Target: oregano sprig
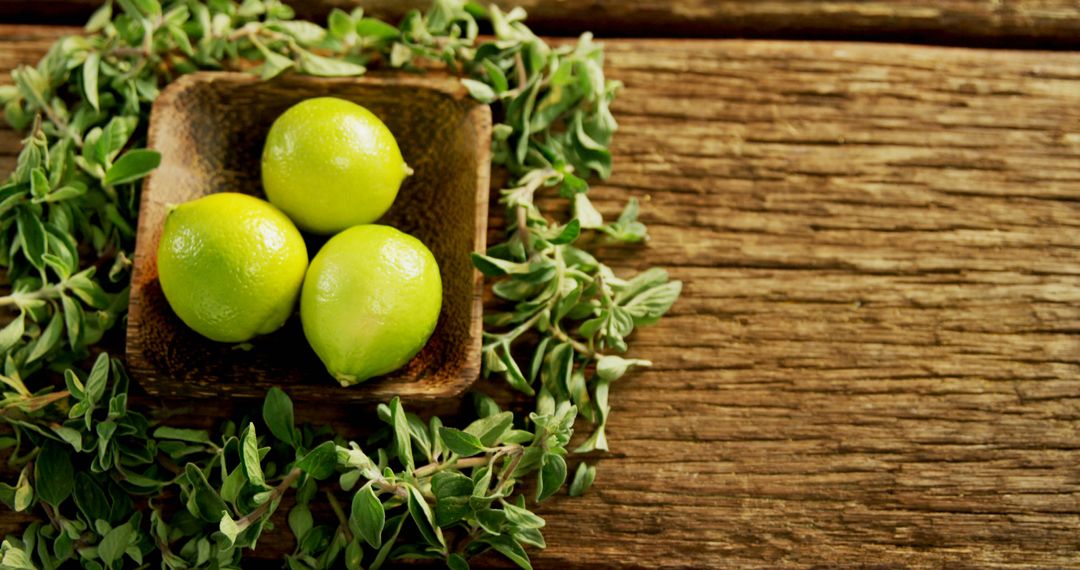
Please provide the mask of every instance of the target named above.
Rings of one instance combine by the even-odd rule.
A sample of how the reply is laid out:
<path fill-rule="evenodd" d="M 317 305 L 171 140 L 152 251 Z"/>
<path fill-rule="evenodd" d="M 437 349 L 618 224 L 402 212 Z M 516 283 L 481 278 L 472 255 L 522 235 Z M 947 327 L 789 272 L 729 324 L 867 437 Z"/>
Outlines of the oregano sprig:
<path fill-rule="evenodd" d="M 376 568 L 390 560 L 435 558 L 456 569 L 468 567 L 467 558 L 490 549 L 528 569 L 526 546 L 543 548 L 542 520 L 527 507 L 554 494 L 568 480 L 566 456 L 575 418 L 580 414 L 596 427 L 577 451 L 606 450 L 609 385 L 646 360 L 623 357 L 632 330 L 660 319 L 682 291 L 660 268 L 623 278 L 586 251 L 595 241 L 640 242 L 648 239 L 633 198 L 614 221 L 607 221 L 588 199 L 589 179 L 611 175 L 610 141 L 618 126 L 609 108 L 621 85 L 604 78 L 602 47 L 587 34 L 574 43 L 548 44 L 526 28 L 524 10 L 503 11 L 457 0 L 436 0 L 428 12 L 410 11 L 396 27 L 356 11 L 333 10 L 325 27 L 292 19 L 293 11 L 279 0 L 108 0 L 89 21 L 84 35 L 60 39 L 36 66 L 22 66 L 0 90 L 6 120 L 27 134 L 13 173 L 0 188 L 0 261 L 12 289 L 0 301 L 13 318 L 0 332 L 0 418 L 11 430 L 0 439 L 17 479 L 0 487 L 0 500 L 17 511 L 39 508 L 47 520 L 0 544 L 0 567 L 56 567 L 71 559 L 91 568 L 116 568 L 156 561 L 168 568 L 237 567 L 242 553 L 254 547 L 279 506 L 294 501 L 286 519 L 297 543 L 287 562 L 292 568 Z M 171 427 L 127 407 L 128 383 L 121 362 L 101 354 L 87 373 L 77 367 L 125 312 L 140 180 L 161 162 L 157 152 L 143 148 L 149 107 L 162 87 L 182 74 L 205 69 L 245 69 L 267 80 L 283 73 L 352 77 L 377 66 L 423 71 L 441 67 L 458 75 L 472 96 L 496 107 L 492 157 L 512 181 L 499 200 L 507 208 L 507 239 L 472 257 L 503 303 L 485 315 L 484 374 L 501 374 L 512 387 L 535 400 L 535 413 L 516 418 L 485 396 L 476 395 L 478 419 L 460 429 L 410 413 L 396 400 L 378 408 L 385 427 L 362 445 L 342 440 L 327 430 L 294 425 L 290 398 L 278 389 L 267 394 L 261 418 L 226 422 L 211 432 Z M 595 479 L 596 467 L 580 463 L 570 486 L 572 496 L 583 493 Z M 568 218 L 537 205 L 545 193 L 565 200 Z M 64 373 L 64 388 L 50 386 L 42 368 Z M 529 476 L 536 492 L 527 499 L 516 487 Z M 480 37 L 481 25 L 489 25 L 494 36 Z M 327 504 L 331 520 L 312 506 Z"/>

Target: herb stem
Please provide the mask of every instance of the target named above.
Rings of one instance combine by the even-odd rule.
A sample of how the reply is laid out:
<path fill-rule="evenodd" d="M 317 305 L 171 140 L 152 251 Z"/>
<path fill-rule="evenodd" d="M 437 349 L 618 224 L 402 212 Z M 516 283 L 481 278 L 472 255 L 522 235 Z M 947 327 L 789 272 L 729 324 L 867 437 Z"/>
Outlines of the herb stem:
<path fill-rule="evenodd" d="M 523 58 L 520 51 L 519 51 L 514 54 L 515 71 L 516 69 L 518 84 L 518 89 L 523 89 L 528 82 L 528 75 L 525 67 Z"/>
<path fill-rule="evenodd" d="M 51 122 L 61 131 L 71 138 L 77 147 L 82 148 L 84 144 L 83 140 L 80 134 L 72 129 L 67 121 L 60 117 L 51 106 L 46 103 L 42 105 L 42 110 Z"/>
<path fill-rule="evenodd" d="M 490 456 L 483 456 L 452 459 L 448 461 L 440 463 L 432 463 L 416 469 L 413 473 L 415 477 L 422 478 L 430 476 L 445 469 L 452 468 L 464 469 L 487 465 L 498 457 L 505 454 L 523 452 L 523 448 L 518 444 L 495 448 L 494 453 Z"/>
<path fill-rule="evenodd" d="M 513 456 L 506 469 L 501 472 L 499 476 L 499 482 L 496 488 L 496 495 L 503 493 L 503 488 L 513 484 L 513 476 L 524 456 L 524 448 L 519 447 L 509 453 Z"/>
<path fill-rule="evenodd" d="M 137 48 L 123 46 L 119 46 L 111 49 L 105 54 L 106 57 L 111 55 L 121 57 L 149 57 L 151 54 L 147 52 L 143 47 Z"/>
<path fill-rule="evenodd" d="M 492 346 L 501 342 L 512 342 L 533 327 L 543 315 L 543 309 L 536 311 L 531 317 L 507 333 L 501 334 L 495 334 L 485 333 L 486 336 L 497 339 L 495 342 L 488 343 L 487 346 Z"/>
<path fill-rule="evenodd" d="M 325 493 L 327 499 L 339 522 L 339 527 L 345 538 L 347 543 L 351 543 L 353 538 L 351 530 L 349 528 L 348 519 L 344 512 L 342 506 L 338 500 L 330 490 L 326 490 Z"/>
<path fill-rule="evenodd" d="M 590 359 L 595 358 L 599 355 L 594 350 L 582 342 L 571 337 L 559 327 L 557 325 L 553 325 L 550 330 L 552 336 L 561 341 L 568 343 L 578 352 Z"/>
<path fill-rule="evenodd" d="M 241 529 L 245 529 L 265 515 L 273 503 L 282 497 L 303 472 L 300 468 L 294 467 L 278 485 L 272 489 L 270 495 L 265 502 L 258 506 L 255 510 L 236 521 L 237 526 Z"/>
<path fill-rule="evenodd" d="M 531 257 L 533 250 L 530 232 L 528 226 L 528 213 L 526 207 L 519 205 L 516 208 L 516 214 L 517 230 L 527 255 Z"/>
<path fill-rule="evenodd" d="M 12 305 L 20 305 L 26 302 L 36 300 L 47 300 L 59 298 L 64 288 L 64 283 L 46 286 L 34 291 L 28 292 L 16 292 L 0 297 L 0 307 L 4 307 Z"/>

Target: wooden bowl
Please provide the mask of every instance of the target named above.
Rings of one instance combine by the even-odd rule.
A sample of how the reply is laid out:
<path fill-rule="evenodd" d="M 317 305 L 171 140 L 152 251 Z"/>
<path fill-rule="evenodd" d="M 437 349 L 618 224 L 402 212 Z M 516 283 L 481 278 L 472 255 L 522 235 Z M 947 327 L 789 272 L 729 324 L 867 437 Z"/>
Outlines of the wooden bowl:
<path fill-rule="evenodd" d="M 284 387 L 294 399 L 369 402 L 398 396 L 414 400 L 448 398 L 463 392 L 479 375 L 482 325 L 482 278 L 471 266 L 470 252 L 485 250 L 489 184 L 491 116 L 489 106 L 472 101 L 458 81 L 444 77 L 393 76 L 352 79 L 281 78 L 266 83 L 241 73 L 199 73 L 183 77 L 164 90 L 153 105 L 149 129 L 149 147 L 162 152 L 161 166 L 143 183 L 127 330 L 127 359 L 130 371 L 150 394 L 191 398 L 262 397 L 271 386 Z M 395 136 L 408 164 L 417 172 L 405 181 L 394 204 L 379 223 L 391 225 L 417 237 L 429 247 L 438 261 L 443 282 L 443 306 L 436 329 L 424 349 L 398 372 L 348 388 L 340 387 L 307 344 L 296 314 L 277 332 L 255 339 L 249 349 L 207 340 L 184 325 L 167 304 L 158 280 L 156 254 L 168 204 L 183 203 L 211 193 L 229 191 L 261 196 L 260 159 L 266 134 L 275 118 L 298 101 L 317 96 L 334 96 L 360 103 L 382 118 Z M 307 236 L 310 258 L 326 239 Z"/>

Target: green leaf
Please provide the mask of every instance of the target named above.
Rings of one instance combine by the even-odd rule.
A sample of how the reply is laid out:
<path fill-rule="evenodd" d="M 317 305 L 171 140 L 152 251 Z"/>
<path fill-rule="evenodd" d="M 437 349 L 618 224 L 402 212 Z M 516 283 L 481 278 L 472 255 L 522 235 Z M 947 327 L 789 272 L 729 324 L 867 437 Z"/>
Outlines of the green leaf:
<path fill-rule="evenodd" d="M 74 370 L 69 368 L 64 371 L 64 382 L 72 396 L 78 399 L 83 399 L 85 396 L 85 387 L 76 375 Z"/>
<path fill-rule="evenodd" d="M 505 376 L 510 386 L 517 390 L 522 392 L 529 396 L 535 395 L 535 391 L 525 377 L 517 363 L 510 353 L 509 343 L 501 343 L 496 349 L 496 354 L 506 367 Z"/>
<path fill-rule="evenodd" d="M 161 154 L 157 151 L 146 149 L 136 149 L 127 152 L 116 161 L 107 171 L 103 182 L 107 186 L 115 186 L 121 184 L 129 183 L 142 178 L 158 167 L 161 161 Z"/>
<path fill-rule="evenodd" d="M 83 451 L 82 442 L 82 433 L 72 428 L 64 426 L 55 426 L 52 429 L 55 434 L 71 446 L 76 451 Z M 80 403 L 73 407 L 73 410 L 82 404 Z"/>
<path fill-rule="evenodd" d="M 340 39 L 344 38 L 351 33 L 355 33 L 355 25 L 350 15 L 338 8 L 333 8 L 328 17 L 328 31 L 331 36 Z"/>
<path fill-rule="evenodd" d="M 493 102 L 497 97 L 495 91 L 488 85 L 479 81 L 466 78 L 459 79 L 473 98 L 485 104 Z"/>
<path fill-rule="evenodd" d="M 107 2 L 94 11 L 85 26 L 85 30 L 91 33 L 100 31 L 108 25 L 112 18 L 112 4 Z"/>
<path fill-rule="evenodd" d="M 532 116 L 529 128 L 533 132 L 543 132 L 582 100 L 584 90 L 576 84 L 558 84 L 553 81 L 551 87 L 547 93 L 536 107 L 535 111 Z M 568 63 L 562 66 L 567 67 Z"/>
<path fill-rule="evenodd" d="M 101 399 L 104 394 L 107 382 L 109 369 L 109 358 L 107 353 L 101 353 L 96 360 L 87 379 L 85 387 L 85 396 L 84 400 L 91 405 L 97 404 Z"/>
<path fill-rule="evenodd" d="M 375 494 L 371 486 L 367 485 L 353 496 L 350 518 L 350 522 L 354 527 L 354 532 L 364 539 L 368 544 L 377 549 L 382 546 L 382 534 L 385 523 L 385 511 L 382 503 Z"/>
<path fill-rule="evenodd" d="M 292 401 L 284 391 L 276 387 L 272 387 L 267 393 L 262 409 L 262 417 L 270 432 L 278 439 L 290 445 L 295 445 L 297 437 L 294 418 L 294 410 Z"/>
<path fill-rule="evenodd" d="M 531 528 L 516 528 L 511 531 L 512 537 L 522 544 L 534 546 L 542 549 L 547 547 L 546 543 L 539 529 Z"/>
<path fill-rule="evenodd" d="M 473 481 L 460 473 L 451 471 L 441 471 L 433 476 L 430 488 L 436 499 L 435 516 L 437 525 L 444 528 L 468 516 L 472 511 L 469 502 L 474 486 Z"/>
<path fill-rule="evenodd" d="M 364 17 L 356 24 L 356 32 L 358 36 L 378 41 L 387 41 L 397 39 L 401 34 L 397 28 L 380 20 L 373 18 Z"/>
<path fill-rule="evenodd" d="M 358 76 L 366 73 L 366 68 L 362 65 L 345 60 L 328 58 L 304 51 L 299 54 L 300 71 L 312 75 L 326 77 L 339 77 Z"/>
<path fill-rule="evenodd" d="M 474 266 L 485 275 L 491 277 L 495 277 L 510 274 L 523 274 L 529 272 L 529 265 L 525 263 L 520 263 L 512 262 L 476 253 L 472 253 L 472 258 Z"/>
<path fill-rule="evenodd" d="M 98 437 L 98 461 L 103 469 L 107 469 L 111 464 L 111 457 L 108 453 L 111 439 L 115 433 L 118 425 L 112 420 L 106 420 L 95 424 L 95 432 Z"/>
<path fill-rule="evenodd" d="M 211 444 L 210 436 L 206 430 L 188 429 L 176 428 L 165 426 L 160 426 L 153 431 L 153 437 L 159 439 L 183 441 L 194 443 Z"/>
<path fill-rule="evenodd" d="M 651 366 L 651 362 L 647 360 L 635 359 L 627 359 L 614 355 L 603 355 L 598 360 L 596 366 L 596 374 L 602 379 L 612 381 L 622 377 L 631 367 L 635 366 L 646 367 Z"/>
<path fill-rule="evenodd" d="M 479 419 L 470 424 L 464 431 L 469 434 L 476 436 L 484 447 L 489 447 L 494 446 L 499 440 L 511 427 L 513 423 L 513 416 L 512 412 L 506 411 L 494 415 Z"/>
<path fill-rule="evenodd" d="M 525 550 L 517 540 L 512 537 L 503 535 L 497 536 L 486 536 L 478 541 L 487 544 L 516 564 L 521 568 L 525 570 L 533 570 L 528 556 Z"/>
<path fill-rule="evenodd" d="M 25 549 L 13 546 L 6 541 L 3 545 L 4 550 L 0 550 L 2 554 L 2 558 L 0 558 L 0 564 L 5 570 L 9 569 L 14 570 L 39 570 L 32 560 L 32 552 L 28 552 L 29 549 Z"/>
<path fill-rule="evenodd" d="M 653 323 L 665 314 L 679 297 L 682 287 L 682 281 L 672 281 L 644 291 L 622 304 L 622 308 L 633 318 L 635 324 L 642 325 Z"/>
<path fill-rule="evenodd" d="M 223 500 L 229 502 L 235 502 L 239 496 L 242 489 L 246 482 L 246 478 L 242 467 L 237 467 L 224 478 L 220 490 L 220 494 Z"/>
<path fill-rule="evenodd" d="M 267 49 L 260 42 L 253 42 L 262 53 L 264 63 L 256 69 L 258 70 L 261 80 L 267 80 L 277 76 L 285 71 L 294 67 L 296 63 L 293 59 Z"/>
<path fill-rule="evenodd" d="M 388 526 L 393 526 L 393 522 L 396 518 L 396 527 L 389 540 L 384 541 L 383 545 L 378 551 L 375 558 L 369 566 L 369 570 L 379 570 L 390 553 L 392 548 L 396 542 L 402 528 L 407 517 L 403 514 L 388 520 Z"/>
<path fill-rule="evenodd" d="M 326 35 L 326 30 L 314 23 L 301 20 L 293 21 L 276 21 L 269 24 L 269 28 L 278 31 L 288 34 L 298 41 L 301 45 L 308 46 L 313 46 L 322 42 Z"/>
<path fill-rule="evenodd" d="M 76 473 L 73 495 L 76 505 L 87 521 L 91 523 L 97 519 L 108 520 L 110 511 L 108 501 L 101 488 L 92 477 L 81 471 Z"/>
<path fill-rule="evenodd" d="M 17 222 L 18 232 L 27 259 L 35 268 L 44 269 L 44 262 L 42 257 L 46 251 L 46 237 L 44 227 L 39 217 L 33 214 L 29 208 L 18 208 Z"/>
<path fill-rule="evenodd" d="M 414 445 L 422 451 L 424 456 L 428 458 L 429 461 L 433 460 L 432 453 L 432 445 L 431 436 L 425 423 L 415 414 L 407 413 L 406 416 L 409 426 L 410 435 Z"/>
<path fill-rule="evenodd" d="M 79 304 L 70 297 L 62 294 L 61 299 L 65 322 L 65 327 L 69 341 L 70 346 L 74 349 L 80 348 L 83 340 L 83 327 L 85 316 Z"/>
<path fill-rule="evenodd" d="M 406 415 L 402 406 L 399 398 L 395 397 L 390 403 L 391 414 L 391 421 L 395 436 L 395 447 L 399 460 L 408 471 L 412 471 L 415 468 L 410 437 L 409 427 Z"/>
<path fill-rule="evenodd" d="M 344 559 L 344 562 L 346 570 L 362 570 L 360 565 L 363 557 L 363 549 L 361 540 L 358 536 L 354 536 L 351 542 L 346 547 Z"/>
<path fill-rule="evenodd" d="M 30 508 L 33 502 L 34 494 L 30 481 L 30 469 L 31 465 L 27 464 L 22 470 L 14 488 L 5 483 L 0 482 L 0 500 L 10 508 L 17 512 L 23 512 Z"/>
<path fill-rule="evenodd" d="M 297 542 L 301 541 L 313 527 L 314 520 L 309 507 L 305 504 L 298 504 L 291 509 L 288 516 L 288 524 Z"/>
<path fill-rule="evenodd" d="M 581 228 L 590 229 L 600 228 L 603 224 L 602 215 L 597 211 L 585 193 L 578 193 L 574 195 L 574 213 L 575 217 L 579 222 Z"/>
<path fill-rule="evenodd" d="M 421 535 L 428 544 L 445 548 L 446 546 L 443 536 L 439 527 L 435 525 L 434 516 L 421 491 L 412 485 L 407 485 L 408 493 L 408 510 L 412 518 L 416 524 Z"/>
<path fill-rule="evenodd" d="M 608 445 L 606 439 L 606 426 L 607 416 L 610 410 L 608 403 L 608 394 L 611 381 L 602 379 L 596 383 L 594 390 L 595 406 L 599 415 L 596 419 L 597 426 L 593 434 L 574 451 L 578 453 L 582 453 L 594 450 L 608 450 Z"/>
<path fill-rule="evenodd" d="M 503 93 L 509 89 L 509 85 L 506 77 L 502 70 L 489 59 L 484 59 L 482 64 L 489 79 L 491 86 L 495 93 Z"/>
<path fill-rule="evenodd" d="M 638 203 L 635 198 L 631 198 L 624 209 L 617 221 L 600 229 L 610 236 L 620 241 L 632 243 L 642 241 L 647 239 L 647 228 L 641 223 L 637 221 L 638 209 Z"/>
<path fill-rule="evenodd" d="M 488 508 L 482 508 L 477 506 L 476 521 L 484 530 L 493 535 L 501 534 L 504 530 L 506 523 L 506 517 L 504 511 Z"/>
<path fill-rule="evenodd" d="M 549 453 L 544 456 L 543 464 L 537 487 L 536 501 L 539 502 L 551 496 L 560 489 L 565 481 L 567 474 L 567 470 L 565 459 L 560 455 Z"/>
<path fill-rule="evenodd" d="M 50 441 L 44 444 L 35 463 L 35 479 L 39 498 L 53 506 L 56 507 L 70 496 L 74 487 L 74 471 L 68 451 L 57 444 Z"/>
<path fill-rule="evenodd" d="M 479 391 L 473 391 L 472 396 L 473 404 L 478 417 L 483 418 L 489 417 L 497 414 L 502 411 L 497 402 L 489 396 Z"/>
<path fill-rule="evenodd" d="M 63 330 L 63 324 L 60 312 L 55 312 L 37 340 L 27 358 L 27 363 L 33 362 L 43 357 L 59 344 Z M 3 337 L 3 332 L 0 330 L 0 337 Z M 0 346 L 3 346 L 3 341 L 0 339 Z"/>
<path fill-rule="evenodd" d="M 161 15 L 162 10 L 160 2 L 157 0 L 127 0 L 127 2 L 121 2 L 122 7 L 129 2 L 133 3 L 140 15 L 153 17 Z"/>
<path fill-rule="evenodd" d="M 130 542 L 133 535 L 133 530 L 130 524 L 126 523 L 110 530 L 102 539 L 98 546 L 98 554 L 107 566 L 112 566 L 113 563 L 121 559 Z"/>
<path fill-rule="evenodd" d="M 22 337 L 25 331 L 25 313 L 21 313 L 16 317 L 2 329 L 0 329 L 0 353 L 5 353 L 11 350 L 19 341 Z"/>
<path fill-rule="evenodd" d="M 556 235 L 548 240 L 552 245 L 560 245 L 574 242 L 580 234 L 581 224 L 579 220 L 575 218 L 560 229 Z"/>
<path fill-rule="evenodd" d="M 483 452 L 484 446 L 480 440 L 476 435 L 452 428 L 446 427 L 440 428 L 440 435 L 447 449 L 463 457 L 469 457 Z"/>
<path fill-rule="evenodd" d="M 90 52 L 82 67 L 83 89 L 85 96 L 87 102 L 93 107 L 95 111 L 100 110 L 98 92 L 98 79 L 101 57 L 98 52 Z"/>
<path fill-rule="evenodd" d="M 36 198 L 42 198 L 48 194 L 50 190 L 49 182 L 44 170 L 39 167 L 31 170 L 31 195 Z"/>
<path fill-rule="evenodd" d="M 249 482 L 253 485 L 261 487 L 265 487 L 265 481 L 261 464 L 257 438 L 254 423 L 249 423 L 241 438 L 241 452 L 240 456 L 241 460 L 240 464 L 243 471 Z"/>
<path fill-rule="evenodd" d="M 542 528 L 546 524 L 544 519 L 524 508 L 508 503 L 504 503 L 503 508 L 507 521 L 518 527 L 525 528 Z"/>
<path fill-rule="evenodd" d="M 554 346 L 549 353 L 548 365 L 541 378 L 543 386 L 547 388 L 552 394 L 564 399 L 569 398 L 569 383 L 572 374 L 574 362 L 574 349 L 569 343 L 563 342 Z"/>
<path fill-rule="evenodd" d="M 194 463 L 187 463 L 185 467 L 185 473 L 190 485 L 188 504 L 188 511 L 207 522 L 220 523 L 221 512 L 226 511 L 226 505 L 216 491 L 211 487 L 202 471 Z"/>
<path fill-rule="evenodd" d="M 72 276 L 67 282 L 67 286 L 70 292 L 91 307 L 98 309 L 107 309 L 111 304 L 111 300 L 98 283 L 92 280 L 85 272 L 81 272 Z"/>
<path fill-rule="evenodd" d="M 221 517 L 218 527 L 219 532 L 227 538 L 229 547 L 235 544 L 238 537 L 243 531 L 236 522 L 232 519 L 227 510 L 222 510 Z"/>
<path fill-rule="evenodd" d="M 326 441 L 315 448 L 297 462 L 295 466 L 314 478 L 318 480 L 326 479 L 335 473 L 337 462 L 337 457 L 336 446 L 333 441 Z"/>
<path fill-rule="evenodd" d="M 95 153 L 95 161 L 103 165 L 113 160 L 120 151 L 126 146 L 139 123 L 139 118 L 135 116 L 116 116 L 111 119 L 102 132 L 93 149 Z M 90 145 L 90 136 L 88 135 L 85 144 Z"/>
<path fill-rule="evenodd" d="M 569 495 L 575 497 L 583 495 L 589 488 L 592 484 L 595 478 L 596 470 L 594 466 L 590 466 L 583 462 L 579 464 L 569 490 Z"/>
<path fill-rule="evenodd" d="M 266 13 L 266 6 L 263 0 L 244 0 L 236 11 L 236 14 L 241 17 L 248 18 L 255 18 Z"/>
<path fill-rule="evenodd" d="M 470 568 L 469 564 L 466 559 L 459 554 L 453 553 L 446 560 L 447 567 L 451 570 L 469 570 Z"/>

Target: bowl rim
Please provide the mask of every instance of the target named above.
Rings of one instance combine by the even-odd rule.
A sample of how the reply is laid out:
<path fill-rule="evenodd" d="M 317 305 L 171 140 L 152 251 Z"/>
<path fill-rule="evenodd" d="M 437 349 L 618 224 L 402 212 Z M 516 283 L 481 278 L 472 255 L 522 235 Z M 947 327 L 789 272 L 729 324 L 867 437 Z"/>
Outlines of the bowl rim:
<path fill-rule="evenodd" d="M 250 73 L 237 71 L 201 71 L 182 76 L 164 88 L 152 104 L 147 134 L 147 148 L 154 149 L 157 141 L 170 135 L 164 132 L 163 110 L 173 107 L 178 96 L 191 88 L 220 81 L 237 84 L 362 85 L 377 87 L 407 87 L 437 91 L 463 106 L 463 122 L 473 129 L 477 139 L 476 162 L 475 215 L 472 240 L 473 252 L 486 250 L 490 196 L 492 115 L 490 105 L 474 100 L 458 78 L 443 72 L 427 72 L 423 75 L 404 72 L 378 72 L 356 77 L 320 77 L 292 74 L 264 80 Z M 155 248 L 138 237 L 150 235 L 154 231 L 148 211 L 151 201 L 147 199 L 157 182 L 158 169 L 143 179 L 140 189 L 139 217 L 136 229 L 136 245 L 133 253 L 129 308 L 125 331 L 125 357 L 134 378 L 150 395 L 194 399 L 217 397 L 257 397 L 252 394 L 230 391 L 217 394 L 177 392 L 166 385 L 181 381 L 163 382 L 154 376 L 165 376 L 169 372 L 153 366 L 143 355 L 146 347 L 141 338 L 143 303 L 142 287 L 157 278 Z M 395 387 L 404 389 L 394 392 L 405 400 L 438 400 L 459 397 L 478 379 L 481 370 L 484 284 L 482 274 L 472 266 L 472 297 L 469 312 L 468 343 L 460 370 L 453 378 L 457 381 L 444 383 L 445 390 L 436 393 L 408 389 L 423 386 L 424 382 L 406 383 Z M 367 389 L 376 386 L 364 383 L 346 388 L 333 383 L 327 375 L 326 391 L 348 390 L 321 398 L 299 398 L 323 400 L 340 397 L 351 403 L 381 401 L 391 395 Z"/>

